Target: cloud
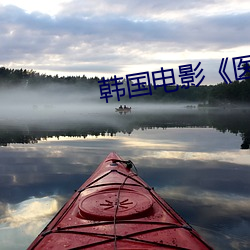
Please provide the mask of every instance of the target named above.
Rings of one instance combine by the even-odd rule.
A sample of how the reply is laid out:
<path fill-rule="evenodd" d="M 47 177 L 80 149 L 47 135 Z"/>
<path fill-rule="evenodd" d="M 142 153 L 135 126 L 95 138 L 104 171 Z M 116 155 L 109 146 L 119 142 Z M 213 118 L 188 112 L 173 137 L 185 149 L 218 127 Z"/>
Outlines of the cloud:
<path fill-rule="evenodd" d="M 125 2 L 118 2 L 113 0 L 99 1 L 101 0 L 85 1 L 76 0 L 65 3 L 65 8 L 60 12 L 66 15 L 75 15 L 89 17 L 107 16 L 124 17 L 128 17 L 133 18 L 138 20 L 159 19 L 166 18 L 171 20 L 174 16 L 179 18 L 190 14 L 190 11 L 205 10 L 210 6 L 219 5 L 226 1 L 207 1 L 209 0 L 202 1 L 194 0 L 188 1 L 182 0 L 176 1 L 166 0 L 168 1 L 157 0 L 153 1 L 147 0 L 141 0 L 137 1 L 129 0 Z"/>
<path fill-rule="evenodd" d="M 177 19 L 173 23 L 166 20 L 154 20 L 140 21 L 126 17 L 113 17 L 110 15 L 95 17 L 85 18 L 78 16 L 68 16 L 58 15 L 56 18 L 37 12 L 29 14 L 14 6 L 2 7 L 1 14 L 3 22 L 1 27 L 11 35 L 17 35 L 21 34 L 34 37 L 36 33 L 29 34 L 29 32 L 40 32 L 40 36 L 37 34 L 39 38 L 47 39 L 52 43 L 57 36 L 61 36 L 57 43 L 63 42 L 65 38 L 70 40 L 69 45 L 73 45 L 75 41 L 79 45 L 79 37 L 83 43 L 92 41 L 95 44 L 107 42 L 112 45 L 118 42 L 125 44 L 131 44 L 141 42 L 145 43 L 155 41 L 167 43 L 174 43 L 180 45 L 195 47 L 199 41 L 204 42 L 209 36 L 211 41 L 217 42 L 213 35 L 218 36 L 218 28 L 222 31 L 227 28 L 235 32 L 240 29 L 244 31 L 247 27 L 243 25 L 248 22 L 250 18 L 248 14 L 230 15 L 224 15 L 213 17 L 195 17 L 187 22 L 183 22 Z M 234 42 L 237 37 L 239 38 L 235 41 L 242 41 L 237 34 L 232 37 Z M 201 32 L 207 36 L 200 36 Z M 41 39 L 41 44 L 46 41 Z M 44 47 L 49 44 L 45 42 Z"/>
<path fill-rule="evenodd" d="M 228 3 L 224 1 L 183 1 L 138 1 L 116 2 L 112 0 L 100 1 L 82 1 L 76 0 L 65 3 L 63 10 L 54 16 L 36 11 L 29 13 L 19 7 L 8 5 L 0 7 L 0 36 L 1 42 L 0 49 L 1 57 L 0 62 L 5 66 L 31 68 L 44 71 L 83 73 L 88 72 L 100 76 L 107 75 L 135 73 L 142 68 L 153 72 L 153 67 L 162 67 L 162 62 L 168 67 L 176 67 L 172 60 L 177 57 L 177 63 L 183 60 L 194 60 L 194 54 L 197 61 L 206 52 L 206 59 L 211 69 L 215 58 L 219 62 L 224 55 L 224 51 L 231 49 L 235 51 L 240 47 L 249 46 L 247 42 L 250 38 L 249 32 L 247 32 L 250 19 L 249 13 L 237 6 L 233 12 L 234 1 L 232 0 Z M 245 6 L 247 2 L 243 0 L 241 5 Z M 164 59 L 158 57 L 164 53 Z M 184 58 L 187 51 L 189 58 Z M 132 68 L 135 72 L 127 72 Z M 209 79 L 216 79 L 214 75 Z M 238 57 L 242 54 L 233 54 Z M 216 7 L 221 13 L 216 12 Z M 226 56 L 232 55 L 231 51 Z"/>

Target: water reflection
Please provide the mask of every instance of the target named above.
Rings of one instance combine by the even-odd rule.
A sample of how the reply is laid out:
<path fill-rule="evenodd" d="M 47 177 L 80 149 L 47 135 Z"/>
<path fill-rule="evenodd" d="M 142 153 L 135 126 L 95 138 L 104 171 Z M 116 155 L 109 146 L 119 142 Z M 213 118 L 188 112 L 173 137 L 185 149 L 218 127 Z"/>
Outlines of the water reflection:
<path fill-rule="evenodd" d="M 203 114 L 194 121 L 192 115 L 183 118 L 185 122 L 177 125 L 178 120 L 174 114 L 170 114 L 161 120 L 154 119 L 134 120 L 129 118 L 126 122 L 119 120 L 121 124 L 114 124 L 112 137 L 105 124 L 100 125 L 100 130 L 105 132 L 102 136 L 88 135 L 81 137 L 86 132 L 82 124 L 69 125 L 64 123 L 56 129 L 29 129 L 29 134 L 36 138 L 38 143 L 25 145 L 8 142 L 8 147 L 1 147 L 0 154 L 1 161 L 0 166 L 0 239 L 3 249 L 25 249 L 53 215 L 81 184 L 88 178 L 98 165 L 110 151 L 116 151 L 125 159 L 131 159 L 137 167 L 140 175 L 149 185 L 154 186 L 157 192 L 168 202 L 210 242 L 217 249 L 250 249 L 250 200 L 249 196 L 250 192 L 249 182 L 250 176 L 250 155 L 248 150 L 239 150 L 243 138 L 238 132 L 248 129 L 240 126 L 234 132 L 229 129 L 230 123 L 225 126 L 223 133 L 221 128 L 213 128 L 212 123 L 205 122 Z M 97 127 L 93 128 L 88 131 L 95 131 Z M 127 134 L 129 127 L 132 133 Z M 12 134 L 8 141 L 13 140 Z M 166 121 L 165 125 L 159 125 Z"/>
<path fill-rule="evenodd" d="M 241 136 L 242 139 L 239 145 L 240 149 L 249 149 L 250 141 L 250 109 L 240 110 L 242 109 L 232 110 L 197 110 L 199 109 L 190 110 L 180 109 L 176 110 L 172 110 L 167 106 L 159 106 L 162 108 L 152 108 L 144 111 L 138 107 L 133 113 L 126 115 L 120 115 L 114 112 L 105 110 L 100 113 L 81 113 L 70 116 L 67 112 L 67 118 L 58 116 L 53 117 L 53 112 L 48 119 L 24 120 L 5 120 L 0 122 L 0 145 L 6 146 L 12 143 L 36 143 L 40 140 L 55 137 L 59 138 L 60 136 L 81 137 L 85 138 L 89 135 L 98 136 L 103 136 L 108 135 L 113 136 L 119 133 L 131 134 L 137 129 L 166 128 L 172 128 L 179 127 L 186 128 L 195 127 L 214 128 L 223 133 L 227 131 Z"/>
<path fill-rule="evenodd" d="M 58 202 L 56 198 L 52 196 L 50 197 L 36 198 L 34 197 L 16 204 L 7 204 L 4 210 L 5 212 L 5 218 L 1 219 L 0 222 L 6 225 L 9 225 L 9 227 L 14 228 L 29 224 L 33 224 L 29 226 L 35 225 L 34 224 L 35 220 L 36 221 L 41 224 L 42 219 L 47 217 L 57 212 L 60 207 L 58 206 Z M 29 234 L 33 232 L 34 231 L 29 229 L 31 228 L 27 226 L 25 230 L 25 233 L 29 233 Z"/>
<path fill-rule="evenodd" d="M 37 234 L 37 230 L 42 230 L 46 224 L 47 221 L 58 211 L 62 204 L 60 204 L 60 197 L 50 196 L 52 197 L 34 198 L 34 197 L 16 204 L 9 204 L 11 203 L 4 204 L 3 214 L 0 219 L 0 230 L 1 232 L 0 237 L 1 245 L 1 249 L 22 249 L 30 244 L 30 238 L 34 238 Z"/>

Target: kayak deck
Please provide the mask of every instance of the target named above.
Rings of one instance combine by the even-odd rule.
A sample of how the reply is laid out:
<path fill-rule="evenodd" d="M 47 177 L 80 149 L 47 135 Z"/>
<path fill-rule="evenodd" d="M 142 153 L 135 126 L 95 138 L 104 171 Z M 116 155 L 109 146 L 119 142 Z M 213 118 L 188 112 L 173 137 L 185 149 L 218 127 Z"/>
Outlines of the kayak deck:
<path fill-rule="evenodd" d="M 133 165 L 131 161 L 123 161 L 116 153 L 110 153 L 93 174 L 75 193 L 72 197 L 38 236 L 28 249 L 131 249 L 213 249 L 203 241 L 197 232 L 186 222 L 150 187 L 131 169 Z"/>

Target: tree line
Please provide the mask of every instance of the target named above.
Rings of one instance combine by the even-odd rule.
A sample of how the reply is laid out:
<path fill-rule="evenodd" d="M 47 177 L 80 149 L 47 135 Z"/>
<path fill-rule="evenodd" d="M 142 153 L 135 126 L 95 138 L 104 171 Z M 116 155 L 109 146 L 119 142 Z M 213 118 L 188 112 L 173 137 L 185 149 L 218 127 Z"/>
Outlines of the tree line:
<path fill-rule="evenodd" d="M 95 88 L 97 84 L 100 79 L 98 77 L 94 77 L 88 78 L 84 75 L 80 76 L 64 76 L 60 77 L 57 75 L 54 76 L 45 74 L 40 74 L 40 73 L 33 70 L 19 69 L 11 69 L 3 67 L 0 67 L 0 87 L 31 87 L 29 88 L 43 86 L 47 84 L 63 84 L 79 86 L 86 87 L 95 86 Z"/>
<path fill-rule="evenodd" d="M 130 134 L 139 129 L 144 130 L 155 128 L 155 129 L 162 128 L 162 129 L 173 128 L 208 127 L 213 128 L 223 133 L 228 132 L 241 136 L 242 141 L 239 145 L 239 148 L 244 149 L 249 149 L 250 145 L 250 110 L 241 110 L 227 110 L 227 113 L 220 109 L 219 112 L 213 112 L 213 110 L 209 110 L 206 112 L 167 112 L 137 112 L 136 115 L 119 115 L 114 112 L 112 117 L 119 116 L 119 122 L 103 123 L 92 121 L 77 122 L 74 120 L 63 125 L 60 121 L 48 121 L 47 125 L 47 129 L 39 129 L 44 127 L 44 122 L 41 128 L 39 125 L 34 126 L 34 125 L 28 123 L 24 126 L 18 126 L 13 130 L 13 124 L 0 124 L 0 146 L 7 146 L 14 143 L 36 143 L 40 140 L 55 137 L 59 138 L 60 136 L 77 137 L 82 137 L 86 138 L 89 134 L 96 137 L 109 135 L 110 136 L 114 136 L 118 133 Z"/>
<path fill-rule="evenodd" d="M 173 91 L 177 88 L 174 86 L 167 86 L 167 93 L 163 87 L 158 87 L 156 90 L 152 85 L 152 95 L 147 95 L 135 97 L 130 99 L 127 92 L 125 96 L 121 97 L 121 101 L 126 102 L 136 102 L 140 101 L 153 102 L 164 102 L 183 101 L 198 102 L 205 106 L 214 106 L 237 103 L 241 103 L 250 104 L 250 78 L 240 81 L 234 81 L 229 84 L 223 83 L 219 83 L 215 85 L 200 85 L 199 87 L 191 86 L 187 89 L 179 87 L 177 91 Z M 33 70 L 19 69 L 12 69 L 1 67 L 0 70 L 0 87 L 16 87 L 20 86 L 29 88 L 33 88 L 55 83 L 58 84 L 64 84 L 77 87 L 96 89 L 96 91 L 100 92 L 99 86 L 101 78 L 95 77 L 91 77 L 89 78 L 84 75 L 80 76 L 64 76 L 60 77 L 57 75 L 54 76 L 45 74 L 41 74 Z M 113 102 L 117 102 L 115 95 L 110 101 Z M 244 75 L 250 77 L 250 73 L 248 72 Z"/>

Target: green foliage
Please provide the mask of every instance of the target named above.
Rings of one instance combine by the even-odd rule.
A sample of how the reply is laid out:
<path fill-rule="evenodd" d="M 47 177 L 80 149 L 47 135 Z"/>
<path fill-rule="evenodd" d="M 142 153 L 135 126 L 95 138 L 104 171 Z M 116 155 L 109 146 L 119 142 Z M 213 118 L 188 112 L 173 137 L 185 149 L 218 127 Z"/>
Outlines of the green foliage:
<path fill-rule="evenodd" d="M 230 84 L 222 83 L 215 85 L 212 90 L 209 97 L 209 103 L 211 104 L 215 104 L 238 103 L 250 103 L 250 80 L 249 78 L 241 81 L 235 81 Z M 249 66 L 250 65 L 246 66 L 245 64 L 245 67 L 249 70 L 246 70 L 246 72 L 244 76 L 250 77 Z"/>
<path fill-rule="evenodd" d="M 41 74 L 37 72 L 32 70 L 14 69 L 9 69 L 1 66 L 0 71 L 0 87 L 16 87 L 20 86 L 29 87 L 38 87 L 55 83 L 60 84 L 74 85 L 79 86 L 88 87 L 98 87 L 98 83 L 99 79 L 98 77 L 91 78 L 87 78 L 85 75 L 81 76 L 76 76 L 60 77 L 57 75 L 53 76 L 44 74 Z"/>
<path fill-rule="evenodd" d="M 152 95 L 139 96 L 130 99 L 127 92 L 125 96 L 120 98 L 122 102 L 139 102 L 143 101 L 150 102 L 172 102 L 176 101 L 191 102 L 209 103 L 210 106 L 214 106 L 231 103 L 250 103 L 250 78 L 242 81 L 235 81 L 230 84 L 222 83 L 207 86 L 201 85 L 199 87 L 191 86 L 187 89 L 179 87 L 178 91 L 173 91 L 177 88 L 174 86 L 168 86 L 168 92 L 165 92 L 164 87 L 158 87 L 156 90 L 152 85 Z M 17 87 L 19 86 L 27 88 L 34 88 L 55 83 L 79 87 L 87 90 L 92 89 L 99 92 L 100 78 L 96 77 L 87 78 L 85 75 L 79 76 L 64 76 L 60 77 L 57 75 L 53 76 L 45 74 L 41 74 L 33 70 L 19 69 L 9 69 L 1 66 L 0 71 L 0 87 Z M 246 72 L 245 76 L 250 76 L 249 65 L 246 68 Z M 111 102 L 117 102 L 114 92 L 114 97 L 109 100 Z M 126 82 L 124 82 L 125 88 L 126 90 Z"/>

